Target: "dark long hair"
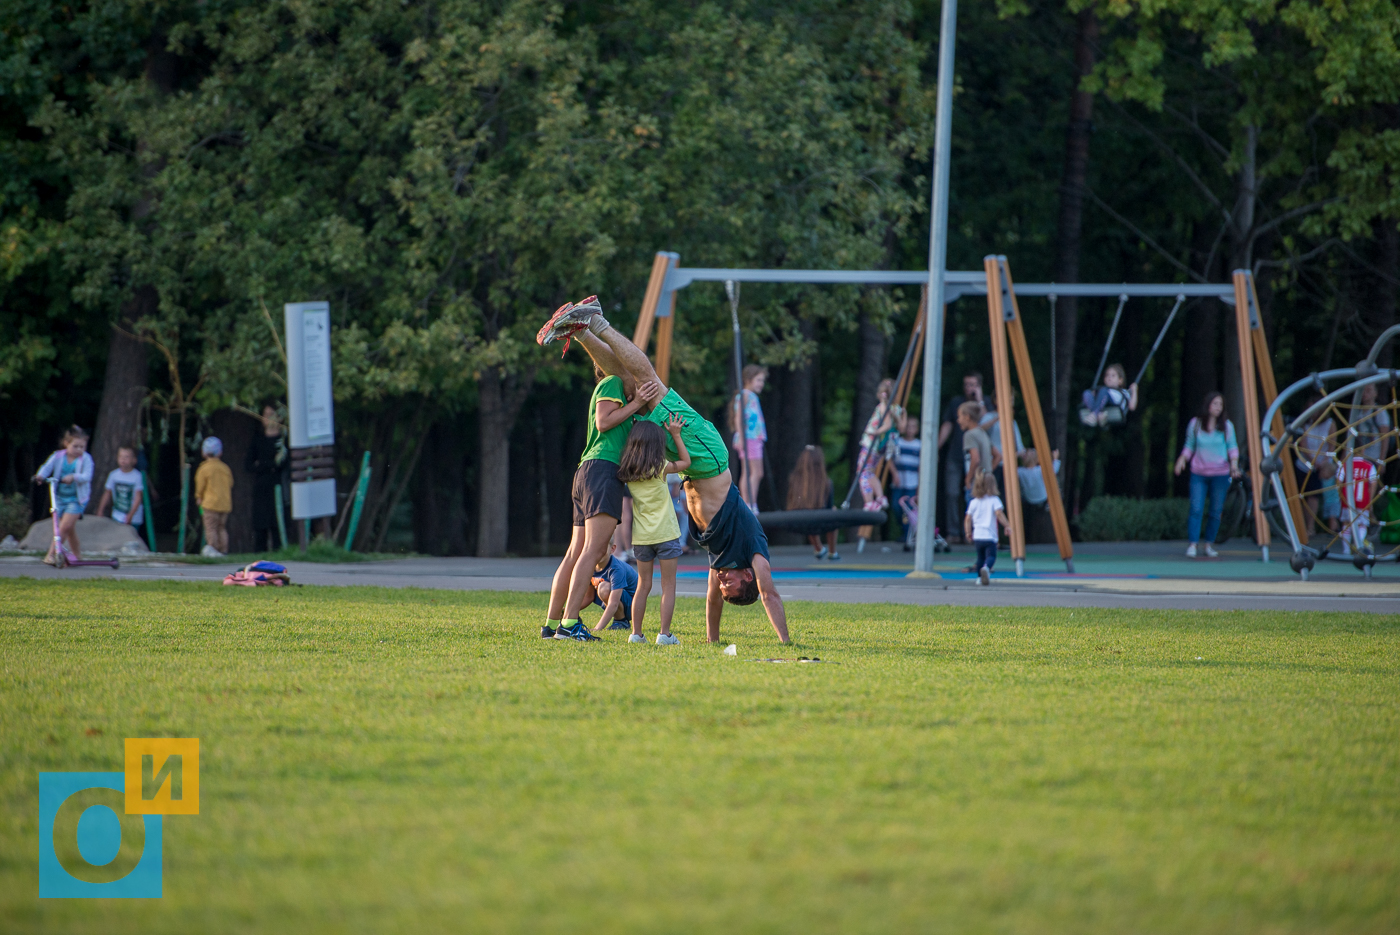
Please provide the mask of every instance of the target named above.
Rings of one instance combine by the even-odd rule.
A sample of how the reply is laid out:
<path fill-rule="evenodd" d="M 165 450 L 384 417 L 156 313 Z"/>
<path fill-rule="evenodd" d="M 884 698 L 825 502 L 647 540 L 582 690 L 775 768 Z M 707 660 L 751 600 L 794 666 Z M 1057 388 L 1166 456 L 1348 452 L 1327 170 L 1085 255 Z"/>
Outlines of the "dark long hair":
<path fill-rule="evenodd" d="M 1224 434 L 1225 424 L 1228 420 L 1228 413 L 1222 393 L 1218 391 L 1212 391 L 1207 393 L 1203 399 L 1197 417 L 1198 431 L 1208 431 L 1208 424 L 1211 417 L 1209 412 L 1212 402 L 1217 398 L 1222 400 L 1222 410 L 1215 427 Z"/>
<path fill-rule="evenodd" d="M 618 479 L 624 482 L 647 480 L 660 476 L 664 472 L 666 461 L 666 431 L 659 425 L 646 421 L 637 421 L 633 425 L 622 453 L 617 475 Z"/>
<path fill-rule="evenodd" d="M 821 448 L 808 444 L 799 455 L 796 467 L 789 476 L 786 509 L 790 510 L 809 509 L 819 509 L 825 507 L 828 483 L 824 453 Z"/>

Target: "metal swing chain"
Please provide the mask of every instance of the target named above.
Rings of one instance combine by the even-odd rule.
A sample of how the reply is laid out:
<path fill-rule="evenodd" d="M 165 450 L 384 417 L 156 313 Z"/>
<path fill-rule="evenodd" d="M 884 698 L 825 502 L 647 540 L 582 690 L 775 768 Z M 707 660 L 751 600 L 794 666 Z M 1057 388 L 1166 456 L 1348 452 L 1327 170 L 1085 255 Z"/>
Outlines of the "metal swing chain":
<path fill-rule="evenodd" d="M 740 466 L 739 486 L 741 491 L 746 490 L 746 476 L 748 472 L 748 453 L 744 391 L 742 376 L 742 347 L 740 326 L 738 315 L 740 284 L 733 280 L 725 280 L 725 288 L 731 307 L 731 316 L 734 347 L 734 372 L 736 383 L 736 399 L 738 407 L 737 422 L 741 445 L 739 456 Z M 756 500 L 757 491 L 754 494 Z"/>
<path fill-rule="evenodd" d="M 1122 313 L 1129 296 L 1125 293 L 1119 295 L 1119 302 L 1107 340 L 1104 347 L 1099 364 L 1090 390 L 1097 390 L 1101 376 L 1106 365 L 1106 361 L 1119 325 Z"/>
<path fill-rule="evenodd" d="M 1172 323 L 1178 311 L 1183 304 L 1186 298 L 1184 294 L 1178 294 L 1174 305 L 1140 369 L 1132 384 L 1140 384 L 1153 357 L 1157 351 Z"/>

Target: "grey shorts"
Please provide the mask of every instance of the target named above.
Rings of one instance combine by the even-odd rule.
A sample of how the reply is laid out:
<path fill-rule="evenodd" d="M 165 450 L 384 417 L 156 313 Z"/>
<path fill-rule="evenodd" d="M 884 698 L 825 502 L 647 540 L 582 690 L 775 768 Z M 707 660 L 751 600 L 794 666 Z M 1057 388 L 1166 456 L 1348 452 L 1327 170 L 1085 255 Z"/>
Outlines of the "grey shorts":
<path fill-rule="evenodd" d="M 677 538 L 665 542 L 647 545 L 634 544 L 633 551 L 638 562 L 651 562 L 655 560 L 678 559 L 685 553 L 681 541 Z"/>

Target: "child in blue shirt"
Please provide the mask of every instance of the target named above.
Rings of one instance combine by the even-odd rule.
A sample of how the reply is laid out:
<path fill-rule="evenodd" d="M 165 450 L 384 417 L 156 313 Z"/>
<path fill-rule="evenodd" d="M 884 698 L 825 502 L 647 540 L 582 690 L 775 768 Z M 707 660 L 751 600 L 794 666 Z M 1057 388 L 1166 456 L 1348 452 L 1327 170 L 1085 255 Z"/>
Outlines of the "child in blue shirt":
<path fill-rule="evenodd" d="M 631 629 L 631 609 L 638 582 L 638 574 L 636 570 L 613 555 L 605 554 L 590 579 L 595 593 L 593 604 L 605 608 L 594 631 L 602 630 L 605 625 L 610 629 Z"/>

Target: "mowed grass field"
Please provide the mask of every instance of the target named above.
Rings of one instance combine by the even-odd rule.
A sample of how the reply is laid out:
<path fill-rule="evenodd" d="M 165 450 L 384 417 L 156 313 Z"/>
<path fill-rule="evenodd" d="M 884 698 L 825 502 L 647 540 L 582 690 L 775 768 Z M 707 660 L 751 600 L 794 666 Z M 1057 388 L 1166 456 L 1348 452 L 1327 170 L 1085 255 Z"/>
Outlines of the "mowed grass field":
<path fill-rule="evenodd" d="M 791 603 L 795 648 L 779 650 L 758 607 L 727 611 L 725 635 L 740 647 L 737 659 L 703 643 L 699 600 L 680 601 L 677 647 L 539 641 L 544 595 L 343 589 L 248 589 L 177 583 L 0 581 L 0 924 L 5 933 L 442 932 L 987 932 L 1376 933 L 1400 931 L 1400 618 L 1371 615 L 946 608 Z M 202 813 L 165 819 L 164 899 L 139 901 L 38 900 L 38 772 L 120 770 L 125 736 L 200 737 Z M 753 658 L 816 654 L 832 664 L 764 664 Z"/>

